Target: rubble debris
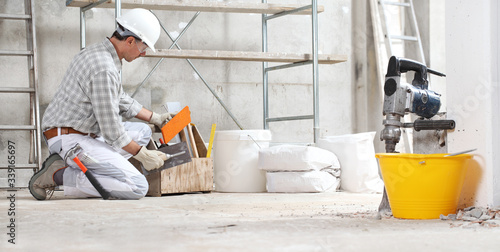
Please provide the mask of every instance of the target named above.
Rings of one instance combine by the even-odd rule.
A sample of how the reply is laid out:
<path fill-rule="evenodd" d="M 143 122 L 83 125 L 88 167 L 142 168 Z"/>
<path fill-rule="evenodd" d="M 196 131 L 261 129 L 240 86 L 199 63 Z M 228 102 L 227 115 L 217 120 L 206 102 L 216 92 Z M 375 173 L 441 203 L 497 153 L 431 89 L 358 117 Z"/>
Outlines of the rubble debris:
<path fill-rule="evenodd" d="M 472 210 L 476 208 L 473 206 L 472 206 L 464 209 L 463 210 L 467 212 Z"/>
<path fill-rule="evenodd" d="M 483 226 L 494 227 L 500 227 L 500 220 L 486 220 L 488 221 L 484 221 L 482 224 Z"/>
<path fill-rule="evenodd" d="M 472 217 L 477 219 L 481 217 L 483 215 L 483 211 L 480 209 L 476 208 L 472 210 L 467 213 Z"/>
<path fill-rule="evenodd" d="M 500 227 L 500 206 L 491 208 L 470 207 L 463 209 L 458 210 L 457 214 L 450 214 L 446 216 L 442 214 L 440 216 L 440 220 L 450 220 L 454 222 L 459 221 L 464 222 L 460 224 L 455 223 L 451 223 L 450 226 L 453 227 L 474 228 L 482 226 L 485 227 Z"/>
<path fill-rule="evenodd" d="M 445 217 L 442 213 L 440 216 L 441 221 L 442 220 L 455 220 L 457 219 L 457 215 L 455 214 L 450 214 L 446 216 Z"/>

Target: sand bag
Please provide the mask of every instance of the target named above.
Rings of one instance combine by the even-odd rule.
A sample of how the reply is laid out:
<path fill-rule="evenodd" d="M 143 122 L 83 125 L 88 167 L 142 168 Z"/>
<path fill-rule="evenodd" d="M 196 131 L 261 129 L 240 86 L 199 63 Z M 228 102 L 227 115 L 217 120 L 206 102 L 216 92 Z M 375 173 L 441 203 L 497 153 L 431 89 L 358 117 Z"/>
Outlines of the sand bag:
<path fill-rule="evenodd" d="M 378 165 L 375 154 L 373 143 L 375 132 L 366 132 L 368 133 L 351 134 L 347 135 L 323 137 L 318 140 L 317 146 L 335 153 L 338 157 L 342 167 L 341 182 L 341 189 L 351 192 L 362 193 L 379 193 L 383 191 L 384 184 L 379 175 L 378 170 Z"/>
<path fill-rule="evenodd" d="M 264 148 L 259 151 L 259 168 L 266 171 L 306 171 L 319 170 L 328 167 L 340 168 L 339 160 L 335 154 L 327 150 L 311 146 L 289 145 L 285 144 L 283 145 L 273 146 L 268 148 Z"/>
<path fill-rule="evenodd" d="M 267 188 L 267 192 L 296 193 L 323 192 L 333 192 L 340 188 L 340 168 L 327 168 L 320 171 L 316 170 L 304 172 L 266 172 Z"/>

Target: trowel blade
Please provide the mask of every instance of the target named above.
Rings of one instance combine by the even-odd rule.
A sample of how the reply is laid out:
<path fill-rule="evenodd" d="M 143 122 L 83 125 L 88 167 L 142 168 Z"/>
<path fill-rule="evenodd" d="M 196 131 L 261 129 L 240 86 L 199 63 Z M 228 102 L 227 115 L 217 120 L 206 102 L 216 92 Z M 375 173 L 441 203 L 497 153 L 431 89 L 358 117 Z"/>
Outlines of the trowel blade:
<path fill-rule="evenodd" d="M 166 169 L 186 163 L 191 162 L 192 160 L 189 151 L 188 146 L 186 142 L 182 142 L 176 144 L 159 148 L 158 150 L 171 155 L 175 155 L 170 158 L 166 161 L 165 160 L 164 165 L 162 169 L 160 170 Z M 180 155 L 177 153 L 182 153 Z"/>
<path fill-rule="evenodd" d="M 164 162 L 163 168 L 148 171 L 141 166 L 143 174 L 146 175 L 164 170 L 170 168 L 186 163 L 190 162 L 192 161 L 190 153 L 188 148 L 189 148 L 186 142 L 182 142 L 175 144 L 158 148 L 157 150 L 173 156 Z"/>

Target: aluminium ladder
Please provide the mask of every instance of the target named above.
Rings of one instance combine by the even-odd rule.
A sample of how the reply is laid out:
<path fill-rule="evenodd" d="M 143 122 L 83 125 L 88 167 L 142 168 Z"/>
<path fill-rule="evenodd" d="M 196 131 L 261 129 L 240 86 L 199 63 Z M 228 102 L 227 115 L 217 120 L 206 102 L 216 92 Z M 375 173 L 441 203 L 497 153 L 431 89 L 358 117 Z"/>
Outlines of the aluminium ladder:
<path fill-rule="evenodd" d="M 0 88 L 0 93 L 20 93 L 29 95 L 30 105 L 30 125 L 0 125 L 0 130 L 5 131 L 30 131 L 30 151 L 28 164 L 22 164 L 16 159 L 15 169 L 32 169 L 35 173 L 41 166 L 41 130 L 39 112 L 38 80 L 37 56 L 35 23 L 34 16 L 34 0 L 25 0 L 24 3 L 25 14 L 0 14 L 0 20 L 14 20 L 25 21 L 26 27 L 27 50 L 0 50 L 0 56 L 14 56 L 27 57 L 29 80 L 29 85 L 26 87 L 7 87 L 3 85 Z M 0 169 L 8 169 L 10 165 L 1 163 Z"/>
<path fill-rule="evenodd" d="M 404 41 L 417 43 L 418 47 L 418 58 L 416 60 L 426 64 L 425 56 L 423 48 L 413 3 L 413 0 L 394 0 L 390 1 L 380 0 L 370 0 L 371 17 L 373 26 L 375 49 L 377 61 L 379 82 L 383 90 L 383 84 L 385 80 L 383 68 L 384 70 L 387 65 L 390 57 L 394 55 L 396 50 L 398 47 L 397 43 L 401 43 Z M 405 25 L 403 21 L 404 15 L 407 15 L 410 21 L 411 29 L 415 34 L 404 35 Z M 401 53 L 396 56 L 409 58 L 405 56 L 404 49 L 399 48 Z M 396 34 L 392 32 L 394 27 L 400 27 Z M 395 17 L 400 20 L 396 22 L 392 22 Z M 382 48 L 381 43 L 386 46 Z"/>
<path fill-rule="evenodd" d="M 394 45 L 395 41 L 402 41 L 413 42 L 417 43 L 418 47 L 418 55 L 419 59 L 414 59 L 422 62 L 425 66 L 426 62 L 425 57 L 417 21 L 413 3 L 413 0 L 409 0 L 389 1 L 380 0 L 378 1 L 380 8 L 381 12 L 380 12 L 382 28 L 383 28 L 387 53 L 388 57 L 394 56 Z M 388 8 L 390 6 L 394 6 L 398 7 L 399 12 L 395 13 L 399 15 L 401 25 L 399 34 L 391 33 L 391 25 L 395 25 L 388 22 L 388 18 L 391 13 L 389 13 Z M 407 15 L 409 19 L 411 28 L 409 30 L 414 32 L 414 34 L 406 35 L 404 33 L 405 28 L 405 24 L 402 20 L 405 16 Z"/>

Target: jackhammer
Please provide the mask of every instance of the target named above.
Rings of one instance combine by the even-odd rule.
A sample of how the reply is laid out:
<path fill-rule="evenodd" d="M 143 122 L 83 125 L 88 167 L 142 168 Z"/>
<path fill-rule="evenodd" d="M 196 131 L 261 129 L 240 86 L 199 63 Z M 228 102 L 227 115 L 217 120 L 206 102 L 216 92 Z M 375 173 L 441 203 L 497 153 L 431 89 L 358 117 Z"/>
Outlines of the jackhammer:
<path fill-rule="evenodd" d="M 447 75 L 428 68 L 423 64 L 419 62 L 407 59 L 392 56 L 389 61 L 384 87 L 384 95 L 383 114 L 386 118 L 383 121 L 384 128 L 381 133 L 380 137 L 381 141 L 385 141 L 385 148 L 387 153 L 394 153 L 396 145 L 399 141 L 401 136 L 401 127 L 406 128 L 414 128 L 415 131 L 426 130 L 447 130 L 455 128 L 455 120 L 428 120 L 438 113 L 441 104 L 440 99 L 440 94 L 428 89 L 428 73 L 443 77 Z M 379 207 L 379 215 L 391 215 L 391 209 L 385 188 L 384 187 L 383 197 Z M 401 74 L 413 70 L 415 74 L 411 84 L 401 82 Z M 407 123 L 401 122 L 401 118 L 408 113 L 413 113 L 420 117 L 412 123 Z"/>

